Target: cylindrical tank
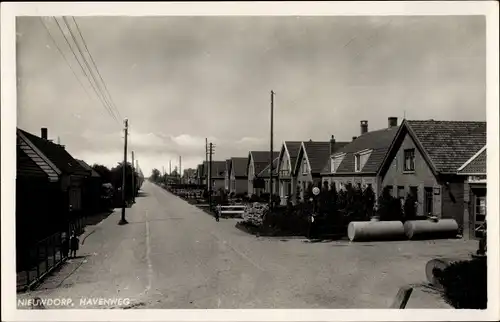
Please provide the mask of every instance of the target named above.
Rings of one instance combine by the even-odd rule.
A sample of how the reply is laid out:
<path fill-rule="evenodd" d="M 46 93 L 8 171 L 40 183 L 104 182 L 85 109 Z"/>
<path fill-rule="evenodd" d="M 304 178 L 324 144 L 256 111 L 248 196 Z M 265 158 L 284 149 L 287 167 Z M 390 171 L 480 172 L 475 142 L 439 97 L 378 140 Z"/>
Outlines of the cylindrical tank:
<path fill-rule="evenodd" d="M 397 240 L 405 238 L 404 229 L 403 223 L 399 221 L 370 221 L 368 222 L 351 222 L 348 226 L 348 236 L 349 240 L 354 241 L 361 241 L 384 240 Z"/>
<path fill-rule="evenodd" d="M 405 222 L 404 226 L 404 230 L 406 235 L 409 239 L 427 239 L 450 238 L 455 238 L 458 233 L 458 226 L 457 222 L 453 219 L 442 219 L 437 221 L 425 220 L 421 220 L 409 221 Z"/>

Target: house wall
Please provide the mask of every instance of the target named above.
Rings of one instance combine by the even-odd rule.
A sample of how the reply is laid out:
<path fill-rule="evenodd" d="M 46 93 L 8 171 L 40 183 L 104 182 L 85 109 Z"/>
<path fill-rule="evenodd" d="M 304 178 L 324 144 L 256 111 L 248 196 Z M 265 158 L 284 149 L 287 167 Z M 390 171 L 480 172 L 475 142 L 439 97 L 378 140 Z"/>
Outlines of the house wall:
<path fill-rule="evenodd" d="M 441 218 L 450 218 L 456 220 L 462 232 L 464 228 L 464 218 L 463 216 L 464 210 L 467 206 L 464 201 L 465 201 L 465 193 L 464 182 L 465 177 L 456 175 L 451 176 L 442 177 L 442 182 L 445 182 L 449 184 L 443 184 L 441 191 L 442 197 L 442 211 Z"/>
<path fill-rule="evenodd" d="M 278 178 L 276 177 L 272 179 L 274 180 L 273 181 L 272 194 L 278 194 L 279 190 L 278 189 L 279 185 Z M 265 188 L 263 192 L 266 193 L 270 193 L 269 190 L 269 179 L 264 179 L 265 183 Z"/>
<path fill-rule="evenodd" d="M 229 173 L 228 173 L 226 169 L 225 176 L 225 182 L 224 186 L 226 190 L 230 191 L 231 189 L 231 181 Z"/>
<path fill-rule="evenodd" d="M 213 184 L 212 186 L 212 190 L 214 191 L 218 191 L 225 188 L 225 182 L 224 178 L 216 178 L 212 179 Z"/>
<path fill-rule="evenodd" d="M 464 184 L 464 206 L 463 227 L 464 225 L 463 237 L 466 239 L 478 239 L 475 235 L 475 220 L 474 216 L 475 214 L 475 201 L 476 195 L 486 195 L 486 190 L 487 188 L 486 183 L 473 183 L 471 184 L 466 181 Z"/>
<path fill-rule="evenodd" d="M 241 178 L 236 178 L 233 176 L 232 175 L 230 182 L 230 190 L 229 188 L 230 193 L 238 194 L 243 193 L 247 193 L 248 185 L 247 179 L 245 177 Z"/>
<path fill-rule="evenodd" d="M 253 181 L 255 176 L 255 172 L 254 168 L 253 161 L 251 158 L 249 162 L 248 174 L 248 178 L 247 183 L 248 183 L 247 187 L 248 195 L 251 196 L 252 196 L 254 192 L 253 189 Z"/>
<path fill-rule="evenodd" d="M 411 138 L 408 134 L 405 134 L 403 141 L 394 158 L 391 163 L 389 168 L 381 180 L 380 193 L 385 186 L 393 186 L 393 195 L 397 198 L 398 191 L 398 187 L 404 187 L 404 197 L 410 192 L 410 187 L 417 187 L 418 204 L 417 209 L 417 215 L 424 215 L 425 200 L 425 188 L 433 188 L 433 215 L 440 217 L 442 216 L 442 193 L 437 194 L 437 190 L 443 190 L 438 180 L 434 175 L 431 169 Z M 404 172 L 404 149 L 415 149 L 415 172 Z"/>
<path fill-rule="evenodd" d="M 286 199 L 288 193 L 292 202 L 295 202 L 296 187 L 297 183 L 296 177 L 292 177 L 292 165 L 291 165 L 288 152 L 287 153 L 286 149 L 282 156 L 278 169 L 278 174 L 277 183 L 278 181 L 277 193 L 279 193 L 281 200 L 281 204 L 284 205 L 286 204 Z M 289 181 L 290 183 L 290 191 L 286 191 L 286 186 Z M 281 170 L 288 170 L 288 175 L 283 175 Z"/>

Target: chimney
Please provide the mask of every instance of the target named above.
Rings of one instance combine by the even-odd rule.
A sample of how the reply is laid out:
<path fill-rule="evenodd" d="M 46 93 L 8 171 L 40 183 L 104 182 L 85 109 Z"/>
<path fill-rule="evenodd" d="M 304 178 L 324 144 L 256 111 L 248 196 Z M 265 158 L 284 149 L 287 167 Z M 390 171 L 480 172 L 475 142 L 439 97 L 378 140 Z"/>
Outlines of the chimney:
<path fill-rule="evenodd" d="M 388 126 L 389 128 L 396 127 L 398 122 L 398 118 L 396 117 L 389 117 L 388 120 Z"/>
<path fill-rule="evenodd" d="M 360 122 L 361 134 L 362 135 L 368 132 L 368 122 L 367 120 L 363 120 Z"/>
<path fill-rule="evenodd" d="M 336 141 L 335 140 L 334 135 L 332 135 L 330 141 L 329 150 L 330 148 L 330 155 L 332 155 L 334 151 Z"/>
<path fill-rule="evenodd" d="M 41 138 L 47 140 L 48 138 L 48 129 L 46 128 L 41 128 Z"/>

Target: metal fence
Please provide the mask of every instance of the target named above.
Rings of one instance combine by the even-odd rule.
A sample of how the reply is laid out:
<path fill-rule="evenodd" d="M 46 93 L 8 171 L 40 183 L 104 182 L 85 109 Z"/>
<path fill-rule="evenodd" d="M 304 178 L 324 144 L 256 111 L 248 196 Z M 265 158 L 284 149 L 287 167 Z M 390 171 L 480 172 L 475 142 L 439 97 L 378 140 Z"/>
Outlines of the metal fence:
<path fill-rule="evenodd" d="M 37 284 L 46 274 L 66 260 L 65 254 L 63 254 L 62 247 L 62 232 L 58 232 L 38 242 L 31 247 L 25 250 L 17 250 L 22 252 L 20 263 L 20 268 L 17 272 L 17 290 L 20 291 L 27 290 L 33 285 Z M 66 234 L 66 238 L 69 238 L 69 232 L 74 231 L 78 236 L 84 232 L 85 224 L 85 218 L 79 218 L 70 223 L 69 230 Z"/>

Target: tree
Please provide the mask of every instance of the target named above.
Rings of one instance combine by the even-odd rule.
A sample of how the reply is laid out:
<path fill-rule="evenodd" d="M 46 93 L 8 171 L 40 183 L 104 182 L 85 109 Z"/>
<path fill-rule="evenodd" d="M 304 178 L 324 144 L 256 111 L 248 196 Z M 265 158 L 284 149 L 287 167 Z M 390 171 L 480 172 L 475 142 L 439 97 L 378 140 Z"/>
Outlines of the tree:
<path fill-rule="evenodd" d="M 404 220 L 414 220 L 416 217 L 417 210 L 416 212 L 417 198 L 412 193 L 408 193 L 407 197 L 405 198 L 404 207 Z"/>
<path fill-rule="evenodd" d="M 363 196 L 364 214 L 365 212 L 367 218 L 371 218 L 373 215 L 373 210 L 375 203 L 375 194 L 371 186 L 367 186 L 364 190 L 363 192 Z"/>
<path fill-rule="evenodd" d="M 378 199 L 378 214 L 381 220 L 386 221 L 401 220 L 402 218 L 401 204 L 399 199 L 392 196 L 391 191 L 389 186 L 385 186 L 381 194 Z"/>
<path fill-rule="evenodd" d="M 155 167 L 152 171 L 152 173 L 150 179 L 154 182 L 159 182 L 161 175 L 160 171 L 157 169 Z"/>
<path fill-rule="evenodd" d="M 137 173 L 133 172 L 132 165 L 128 162 L 125 169 L 126 171 L 125 190 L 125 194 L 126 200 L 132 200 L 133 193 L 137 193 L 137 186 L 132 188 L 132 172 L 134 175 L 134 182 L 137 183 L 138 181 L 138 177 Z M 123 180 L 123 163 L 119 163 L 117 166 L 111 169 L 112 179 L 112 183 L 116 190 L 121 189 Z"/>
<path fill-rule="evenodd" d="M 112 181 L 112 177 L 111 170 L 105 166 L 100 164 L 94 164 L 93 166 L 92 164 L 92 169 L 97 172 L 100 176 L 102 180 L 102 183 L 111 183 Z"/>

